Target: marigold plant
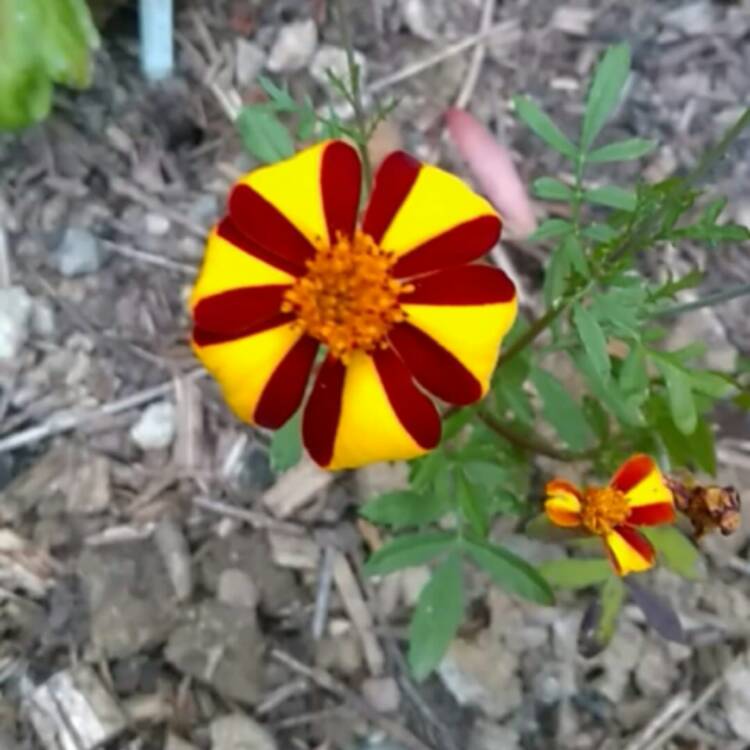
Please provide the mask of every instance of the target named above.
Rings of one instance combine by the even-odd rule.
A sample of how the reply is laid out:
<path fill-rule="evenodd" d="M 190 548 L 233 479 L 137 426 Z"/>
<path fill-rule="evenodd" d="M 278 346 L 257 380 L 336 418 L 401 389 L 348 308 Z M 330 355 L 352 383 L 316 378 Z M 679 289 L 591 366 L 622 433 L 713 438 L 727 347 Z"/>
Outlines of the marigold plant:
<path fill-rule="evenodd" d="M 409 632 L 409 661 L 420 679 L 437 666 L 463 620 L 465 566 L 472 563 L 508 592 L 546 606 L 554 602 L 553 588 L 591 590 L 581 625 L 580 649 L 588 655 L 606 646 L 627 599 L 641 607 L 650 625 L 668 639 L 685 637 L 672 607 L 648 589 L 648 570 L 660 564 L 689 579 L 700 576 L 699 554 L 692 540 L 716 529 L 728 534 L 739 523 L 738 493 L 701 478 L 718 473 L 711 411 L 720 398 L 749 409 L 747 364 L 720 373 L 705 366 L 703 342 L 670 349 L 669 324 L 682 313 L 749 293 L 750 285 L 697 293 L 688 302 L 675 299 L 685 290 L 700 287 L 701 274 L 647 276 L 638 262 L 639 255 L 679 242 L 740 243 L 750 239 L 748 228 L 722 221 L 723 198 L 704 199 L 697 187 L 750 121 L 750 109 L 685 176 L 625 188 L 588 175 L 598 165 L 641 158 L 657 145 L 640 137 L 600 145 L 602 128 L 620 100 L 631 62 L 627 45 L 607 49 L 589 86 L 579 135 L 570 137 L 528 97 L 513 99 L 516 115 L 565 163 L 559 176 L 538 178 L 532 186 L 536 196 L 562 205 L 526 241 L 540 243 L 546 256 L 540 316 L 518 311 L 514 283 L 484 257 L 501 235 L 499 208 L 518 235 L 536 223 L 509 156 L 469 114 L 451 111 L 448 130 L 492 204 L 457 177 L 399 151 L 385 158 L 372 179 L 367 142 L 391 106 L 375 102 L 368 116 L 348 34 L 344 34 L 350 65 L 348 80 L 330 79 L 354 116 L 346 121 L 296 101 L 278 84 L 262 79 L 267 101 L 243 108 L 237 123 L 244 142 L 262 166 L 239 180 L 230 193 L 226 215 L 212 232 L 191 302 L 194 348 L 240 419 L 275 431 L 270 450 L 277 471 L 294 465 L 303 445 L 318 465 L 335 470 L 383 460 L 409 459 L 409 488 L 370 499 L 361 510 L 372 549 L 364 572 L 379 577 L 410 566 L 431 565 L 431 577 L 419 596 Z M 495 520 L 510 516 L 527 537 L 566 544 L 559 559 L 533 566 L 502 543 Z"/>

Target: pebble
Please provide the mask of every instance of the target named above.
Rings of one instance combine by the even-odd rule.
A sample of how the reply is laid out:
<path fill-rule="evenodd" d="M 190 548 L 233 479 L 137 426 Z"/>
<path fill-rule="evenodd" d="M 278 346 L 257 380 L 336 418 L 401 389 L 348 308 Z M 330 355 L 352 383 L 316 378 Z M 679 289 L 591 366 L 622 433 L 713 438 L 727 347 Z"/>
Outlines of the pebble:
<path fill-rule="evenodd" d="M 109 544 L 105 546 L 86 548 L 79 559 L 77 571 L 88 602 L 91 621 L 91 641 L 95 652 L 106 658 L 128 658 L 163 642 L 173 627 L 178 611 L 174 605 L 174 591 L 159 553 L 150 539 Z"/>
<path fill-rule="evenodd" d="M 250 577 L 242 569 L 230 568 L 225 570 L 220 574 L 217 593 L 219 601 L 227 604 L 254 609 L 258 606 L 260 596 L 258 588 Z"/>
<path fill-rule="evenodd" d="M 259 45 L 247 40 L 243 38 L 237 38 L 235 45 L 235 73 L 237 84 L 242 87 L 248 86 L 254 83 L 262 70 L 265 62 L 266 55 L 263 49 Z"/>
<path fill-rule="evenodd" d="M 189 547 L 181 528 L 173 519 L 164 518 L 157 524 L 154 535 L 154 541 L 162 557 L 164 564 L 173 586 L 177 601 L 185 601 L 191 598 L 194 585 L 192 571 L 192 564 Z"/>
<path fill-rule="evenodd" d="M 86 229 L 77 227 L 68 227 L 63 236 L 62 240 L 52 255 L 52 262 L 57 271 L 66 277 L 74 277 L 97 272 L 101 266 L 103 261 L 103 252 L 98 239 L 93 233 Z"/>
<path fill-rule="evenodd" d="M 197 750 L 195 746 L 178 736 L 172 733 L 170 733 L 167 737 L 166 741 L 164 745 L 164 750 Z"/>
<path fill-rule="evenodd" d="M 344 48 L 331 45 L 322 45 L 315 54 L 310 65 L 310 74 L 318 83 L 327 88 L 331 88 L 331 81 L 329 77 L 329 72 L 339 79 L 349 81 L 349 70 L 347 54 Z M 366 79 L 366 59 L 362 53 L 355 51 L 354 55 L 359 71 L 360 84 L 364 83 Z"/>
<path fill-rule="evenodd" d="M 728 670 L 726 674 L 724 701 L 724 705 L 727 717 L 734 732 L 742 739 L 750 742 L 750 653 L 746 653 L 743 657 L 734 662 Z"/>
<path fill-rule="evenodd" d="M 373 677 L 365 680 L 362 684 L 362 692 L 365 699 L 368 703 L 380 713 L 393 713 L 398 710 L 400 702 L 400 691 L 397 683 L 395 679 L 391 677 Z"/>
<path fill-rule="evenodd" d="M 266 64 L 269 71 L 276 73 L 282 73 L 295 72 L 303 69 L 308 65 L 315 51 L 318 35 L 316 23 L 312 19 L 308 19 L 290 23 L 282 27 L 272 47 Z"/>
<path fill-rule="evenodd" d="M 43 338 L 52 338 L 56 332 L 56 320 L 54 308 L 48 300 L 39 298 L 35 299 L 31 313 L 30 325 L 33 333 Z"/>
<path fill-rule="evenodd" d="M 171 230 L 171 222 L 164 215 L 153 213 L 147 213 L 145 217 L 145 227 L 148 234 L 159 237 L 164 236 Z"/>
<path fill-rule="evenodd" d="M 277 743 L 267 730 L 255 721 L 247 716 L 239 714 L 232 714 L 212 720 L 210 729 L 212 750 L 277 750 Z"/>
<path fill-rule="evenodd" d="M 714 24 L 715 12 L 710 0 L 700 0 L 696 2 L 680 4 L 674 9 L 662 15 L 662 24 L 678 29 L 689 36 L 700 35 L 704 34 L 706 30 L 712 28 Z"/>
<path fill-rule="evenodd" d="M 150 405 L 143 411 L 140 417 L 130 430 L 130 438 L 138 447 L 145 451 L 163 449 L 168 447 L 174 439 L 176 428 L 176 414 L 174 405 L 168 401 L 161 401 Z"/>
<path fill-rule="evenodd" d="M 518 730 L 511 727 L 498 725 L 480 718 L 473 726 L 468 745 L 468 750 L 518 750 L 520 746 L 520 734 Z"/>
<path fill-rule="evenodd" d="M 0 362 L 9 362 L 18 356 L 28 337 L 29 326 L 33 303 L 31 298 L 22 286 L 12 286 L 7 288 L 0 289 Z"/>
<path fill-rule="evenodd" d="M 487 631 L 483 631 L 474 641 L 455 640 L 437 670 L 443 683 L 460 705 L 480 708 L 486 715 L 501 720 L 517 711 L 522 702 L 521 688 L 518 673 L 518 656 L 507 649 L 505 645 Z"/>
<path fill-rule="evenodd" d="M 255 615 L 245 607 L 232 606 L 219 602 L 208 600 L 185 612 L 183 624 L 176 628 L 170 636 L 166 650 L 166 659 L 184 674 L 195 678 L 207 684 L 225 698 L 232 699 L 245 704 L 253 704 L 261 697 L 264 685 L 263 654 L 264 647 L 262 635 Z"/>

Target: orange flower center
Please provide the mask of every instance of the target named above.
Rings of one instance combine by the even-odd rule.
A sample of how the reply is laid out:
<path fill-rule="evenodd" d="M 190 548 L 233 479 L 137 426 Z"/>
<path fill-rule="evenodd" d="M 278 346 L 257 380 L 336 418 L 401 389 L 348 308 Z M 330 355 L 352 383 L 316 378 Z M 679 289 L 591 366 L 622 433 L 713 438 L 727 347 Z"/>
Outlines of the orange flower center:
<path fill-rule="evenodd" d="M 584 526 L 595 535 L 606 535 L 616 526 L 626 521 L 630 513 L 628 501 L 623 493 L 610 487 L 593 487 L 585 489 L 581 510 L 581 519 Z"/>
<path fill-rule="evenodd" d="M 392 254 L 382 250 L 371 237 L 358 229 L 352 239 L 338 232 L 335 244 L 318 244 L 315 256 L 307 262 L 307 274 L 297 280 L 285 294 L 282 311 L 294 313 L 306 332 L 326 345 L 332 355 L 346 363 L 355 350 L 371 351 L 379 346 L 384 346 L 385 336 L 393 325 L 404 320 L 406 316 L 399 304 L 399 295 L 412 289 L 409 285 L 392 278 L 391 269 L 396 259 Z"/>

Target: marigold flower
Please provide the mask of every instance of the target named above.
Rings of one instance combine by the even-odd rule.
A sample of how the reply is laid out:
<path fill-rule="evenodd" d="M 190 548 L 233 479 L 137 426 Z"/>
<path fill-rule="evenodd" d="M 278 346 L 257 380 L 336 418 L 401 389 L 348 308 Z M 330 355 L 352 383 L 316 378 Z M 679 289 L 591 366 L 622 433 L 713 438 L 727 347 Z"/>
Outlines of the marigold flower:
<path fill-rule="evenodd" d="M 280 428 L 299 408 L 321 344 L 327 349 L 305 407 L 302 422 L 303 443 L 316 463 L 331 469 L 347 468 L 381 460 L 404 459 L 423 454 L 437 445 L 442 431 L 438 411 L 422 389 L 451 404 L 468 405 L 486 394 L 502 340 L 515 319 L 517 304 L 514 285 L 500 269 L 472 263 L 489 250 L 499 238 L 502 223 L 490 204 L 451 174 L 419 162 L 404 152 L 393 152 L 381 164 L 359 227 L 361 167 L 356 150 L 342 141 L 326 141 L 274 165 L 259 169 L 241 178 L 230 194 L 227 214 L 210 233 L 203 265 L 191 298 L 194 352 L 219 383 L 230 407 L 242 420 L 268 428 Z"/>
<path fill-rule="evenodd" d="M 551 522 L 562 527 L 583 527 L 591 533 L 601 537 L 610 560 L 616 572 L 621 575 L 647 570 L 654 564 L 655 553 L 651 544 L 635 527 L 671 524 L 675 519 L 673 494 L 655 463 L 649 456 L 640 454 L 630 457 L 619 469 L 606 487 L 588 487 L 583 490 L 564 480 L 556 479 L 546 485 L 545 513 Z"/>

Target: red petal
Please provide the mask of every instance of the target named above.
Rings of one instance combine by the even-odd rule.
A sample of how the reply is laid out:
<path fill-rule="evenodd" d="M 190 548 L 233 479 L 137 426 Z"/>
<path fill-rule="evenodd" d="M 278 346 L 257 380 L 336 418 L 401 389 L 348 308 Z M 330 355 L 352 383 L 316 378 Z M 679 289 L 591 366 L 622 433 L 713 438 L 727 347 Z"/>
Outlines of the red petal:
<path fill-rule="evenodd" d="M 416 387 L 408 369 L 391 348 L 378 350 L 373 356 L 377 371 L 394 412 L 405 429 L 420 446 L 426 449 L 432 449 L 439 443 L 441 434 L 441 424 L 438 412 L 428 397 Z"/>
<path fill-rule="evenodd" d="M 389 340 L 417 381 L 425 388 L 438 397 L 450 403 L 463 405 L 477 401 L 482 395 L 482 384 L 449 352 L 429 336 L 408 323 L 401 323 L 393 327 L 389 333 Z"/>
<path fill-rule="evenodd" d="M 324 150 L 321 167 L 321 191 L 330 242 L 334 242 L 338 231 L 347 236 L 352 236 L 355 230 L 360 198 L 362 180 L 360 160 L 355 149 L 344 141 L 333 141 Z"/>
<path fill-rule="evenodd" d="M 623 493 L 626 493 L 646 478 L 655 467 L 655 463 L 650 456 L 643 454 L 636 454 L 628 459 L 617 471 L 610 482 L 610 486 L 618 490 Z"/>
<path fill-rule="evenodd" d="M 467 265 L 454 268 L 441 270 L 434 273 L 416 278 L 410 281 L 414 291 L 401 295 L 400 302 L 411 304 L 452 305 L 475 305 L 507 302 L 512 301 L 515 296 L 515 288 L 512 282 L 504 272 L 494 267 L 479 265 Z"/>
<path fill-rule="evenodd" d="M 330 464 L 333 455 L 341 410 L 346 369 L 342 362 L 329 356 L 321 367 L 304 411 L 302 429 L 304 445 L 315 462 L 324 467 Z"/>

